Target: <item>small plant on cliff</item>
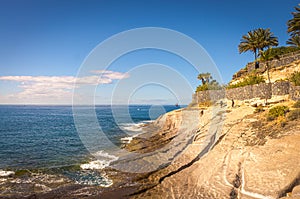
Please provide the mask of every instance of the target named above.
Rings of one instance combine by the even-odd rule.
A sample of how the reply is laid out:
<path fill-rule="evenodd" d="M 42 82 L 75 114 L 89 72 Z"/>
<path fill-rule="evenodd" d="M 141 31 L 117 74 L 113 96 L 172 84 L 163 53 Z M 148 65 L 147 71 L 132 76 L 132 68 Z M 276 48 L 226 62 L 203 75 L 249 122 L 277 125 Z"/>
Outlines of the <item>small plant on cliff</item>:
<path fill-rule="evenodd" d="M 295 108 L 300 108 L 300 100 L 299 100 L 295 103 L 294 103 L 292 107 Z"/>
<path fill-rule="evenodd" d="M 299 119 L 300 117 L 300 100 L 298 101 L 295 103 L 294 103 L 292 107 L 296 109 L 290 111 L 287 115 L 287 119 L 291 121 L 294 120 Z"/>
<path fill-rule="evenodd" d="M 197 87 L 196 92 L 208 90 L 218 90 L 222 89 L 222 86 L 218 85 L 220 84 L 214 80 L 214 81 L 211 82 L 203 85 L 201 85 Z"/>
<path fill-rule="evenodd" d="M 254 112 L 255 113 L 260 113 L 265 111 L 262 105 L 261 105 L 257 107 L 256 108 Z"/>
<path fill-rule="evenodd" d="M 295 86 L 300 86 L 300 72 L 296 71 L 297 72 L 292 73 L 289 79 Z"/>
<path fill-rule="evenodd" d="M 285 116 L 285 115 L 289 110 L 290 109 L 286 106 L 274 106 L 276 107 L 272 107 L 269 111 L 267 115 L 267 120 L 270 121 L 271 121 L 279 117 L 280 116 Z"/>
<path fill-rule="evenodd" d="M 249 85 L 253 85 L 261 83 L 265 83 L 265 80 L 263 76 L 260 76 L 256 74 L 252 74 L 247 77 L 242 81 L 235 84 L 229 85 L 227 87 L 228 89 L 233 88 L 243 87 Z"/>
<path fill-rule="evenodd" d="M 209 107 L 213 105 L 213 102 L 211 101 L 204 101 L 206 102 L 202 102 L 198 103 L 198 107 Z"/>
<path fill-rule="evenodd" d="M 288 79 L 286 78 L 284 79 L 280 78 L 282 79 L 278 79 L 274 82 L 288 82 Z"/>
<path fill-rule="evenodd" d="M 288 120 L 292 121 L 293 120 L 299 119 L 300 117 L 300 109 L 296 109 L 291 111 L 287 114 L 287 116 Z"/>

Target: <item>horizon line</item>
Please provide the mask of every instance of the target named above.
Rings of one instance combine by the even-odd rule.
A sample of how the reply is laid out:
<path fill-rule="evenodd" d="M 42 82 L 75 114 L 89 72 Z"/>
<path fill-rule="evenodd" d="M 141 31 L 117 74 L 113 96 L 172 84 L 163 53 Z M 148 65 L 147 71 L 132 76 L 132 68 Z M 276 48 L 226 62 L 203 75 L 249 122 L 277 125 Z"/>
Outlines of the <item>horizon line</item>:
<path fill-rule="evenodd" d="M 137 105 L 154 105 L 158 106 L 161 105 L 165 106 L 169 106 L 173 105 L 176 106 L 176 104 L 93 104 L 74 104 L 76 105 L 70 104 L 1 104 L 0 102 L 0 106 L 120 106 Z M 189 104 L 177 104 L 180 106 L 186 106 Z"/>

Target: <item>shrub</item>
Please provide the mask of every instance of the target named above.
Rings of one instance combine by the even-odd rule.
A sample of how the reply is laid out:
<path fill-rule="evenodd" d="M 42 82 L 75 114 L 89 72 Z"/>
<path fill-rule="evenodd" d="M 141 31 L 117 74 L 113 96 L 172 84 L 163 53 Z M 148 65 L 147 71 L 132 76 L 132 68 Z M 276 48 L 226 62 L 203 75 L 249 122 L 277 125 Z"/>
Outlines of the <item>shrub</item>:
<path fill-rule="evenodd" d="M 256 74 L 252 74 L 247 77 L 242 81 L 232 85 L 228 85 L 227 87 L 228 89 L 233 88 L 243 87 L 249 85 L 253 85 L 261 83 L 265 83 L 265 81 L 264 77 L 261 76 Z"/>
<path fill-rule="evenodd" d="M 212 82 L 206 83 L 198 86 L 196 90 L 196 92 L 210 90 L 218 90 L 222 89 L 222 87 L 217 81 L 213 80 Z"/>
<path fill-rule="evenodd" d="M 290 109 L 286 106 L 277 106 L 272 108 L 271 108 L 268 113 L 267 116 L 267 120 L 269 120 L 270 121 L 275 119 L 280 116 L 284 116 L 289 110 Z"/>
<path fill-rule="evenodd" d="M 287 46 L 281 46 L 283 47 L 271 48 L 265 51 L 269 54 L 269 56 L 268 60 L 273 60 L 271 59 L 277 58 L 281 55 L 287 54 L 292 52 L 299 51 L 300 49 L 300 48 L 291 46 L 285 47 Z"/>
<path fill-rule="evenodd" d="M 254 113 L 258 113 L 263 112 L 265 111 L 262 105 L 261 105 L 257 107 L 256 108 L 254 112 Z"/>
<path fill-rule="evenodd" d="M 204 85 L 200 85 L 196 88 L 196 92 L 208 90 L 208 85 L 206 84 L 202 84 Z"/>
<path fill-rule="evenodd" d="M 294 102 L 293 108 L 300 108 L 300 100 L 298 101 L 295 103 Z"/>
<path fill-rule="evenodd" d="M 291 111 L 287 114 L 288 121 L 289 120 L 295 120 L 300 118 L 300 109 L 296 109 Z"/>
<path fill-rule="evenodd" d="M 287 123 L 287 121 L 285 117 L 283 116 L 279 116 L 276 121 L 276 124 L 281 125 L 279 126 L 284 127 Z"/>
<path fill-rule="evenodd" d="M 285 79 L 278 79 L 274 81 L 276 82 L 287 82 L 288 81 L 286 77 Z"/>
<path fill-rule="evenodd" d="M 300 72 L 296 71 L 297 72 L 292 73 L 289 79 L 295 86 L 300 86 Z"/>
<path fill-rule="evenodd" d="M 202 102 L 198 103 L 198 107 L 209 107 L 213 105 L 213 102 L 211 101 L 204 101 L 206 102 Z"/>

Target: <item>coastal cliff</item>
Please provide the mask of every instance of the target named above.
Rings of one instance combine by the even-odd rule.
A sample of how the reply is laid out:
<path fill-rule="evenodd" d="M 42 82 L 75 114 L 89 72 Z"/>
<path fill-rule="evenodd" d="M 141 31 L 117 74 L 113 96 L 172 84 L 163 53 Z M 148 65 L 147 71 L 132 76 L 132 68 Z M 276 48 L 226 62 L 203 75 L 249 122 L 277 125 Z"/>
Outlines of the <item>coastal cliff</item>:
<path fill-rule="evenodd" d="M 282 198 L 300 198 L 300 157 L 300 114 L 293 120 L 285 120 L 284 116 L 269 122 L 266 117 L 272 108 L 279 106 L 291 107 L 290 112 L 297 109 L 293 107 L 295 102 L 285 98 L 273 98 L 264 106 L 254 107 L 253 104 L 263 104 L 259 101 L 236 101 L 233 108 L 230 101 L 216 102 L 216 104 L 199 107 L 189 107 L 169 112 L 161 116 L 150 124 L 144 125 L 143 129 L 144 133 L 135 137 L 124 148 L 137 154 L 131 158 L 121 159 L 112 163 L 112 168 L 108 168 L 98 171 L 106 174 L 105 176 L 113 182 L 109 187 L 76 184 L 64 176 L 30 171 L 20 171 L 14 175 L 7 173 L 3 174 L 14 176 L 0 179 L 0 190 L 2 194 L 0 198 L 103 198 L 172 198 L 229 199 L 241 198 L 245 199 Z M 143 172 L 123 172 L 130 168 L 139 168 Z M 122 170 L 117 170 L 118 166 L 123 166 Z M 73 171 L 78 172 L 78 168 L 74 167 Z M 90 170 L 86 172 L 99 172 Z"/>
<path fill-rule="evenodd" d="M 20 171 L 15 174 L 3 173 L 14 177 L 0 178 L 0 184 L 1 198 L 115 198 L 174 198 L 227 199 L 243 198 L 247 199 L 280 198 L 300 198 L 300 157 L 300 113 L 295 120 L 285 120 L 284 116 L 269 122 L 266 116 L 273 107 L 282 106 L 291 107 L 291 112 L 297 109 L 292 108 L 295 102 L 283 96 L 282 98 L 276 98 L 268 100 L 268 104 L 264 106 L 254 107 L 255 104 L 263 104 L 262 100 L 236 101 L 233 108 L 230 101 L 223 100 L 211 105 L 184 108 L 169 112 L 143 127 L 143 133 L 133 138 L 131 142 L 123 147 L 128 151 L 135 152 L 134 157 L 121 159 L 112 163 L 113 168 L 108 168 L 98 171 L 106 174 L 105 176 L 113 182 L 109 187 L 76 184 L 64 176 L 45 173 L 38 173 L 38 171 Z M 74 172 L 79 172 L 78 168 L 73 167 Z M 130 168 L 131 172 L 120 172 Z M 135 168 L 139 168 L 139 172 L 133 172 Z M 90 169 L 88 172 L 98 172 Z"/>
<path fill-rule="evenodd" d="M 296 120 L 288 123 L 287 125 L 278 125 L 276 122 L 271 124 L 262 122 L 262 113 L 254 113 L 256 109 L 247 104 L 243 103 L 233 108 L 227 106 L 220 108 L 218 104 L 214 107 L 209 107 L 204 110 L 200 108 L 184 109 L 168 113 L 153 124 L 160 124 L 161 130 L 156 132 L 162 132 L 168 138 L 173 137 L 178 134 L 187 133 L 187 130 L 194 133 L 192 141 L 178 157 L 170 164 L 164 168 L 152 173 L 139 181 L 142 185 L 135 193 L 131 194 L 131 198 L 201 198 L 205 199 L 220 198 L 279 198 L 294 195 L 290 198 L 299 198 L 299 192 L 300 168 L 300 160 L 299 156 L 300 152 L 300 122 Z M 184 131 L 177 131 L 185 121 L 191 122 L 192 126 Z M 158 146 L 161 139 L 152 140 L 152 146 Z M 282 103 L 287 106 L 293 102 L 286 101 Z M 133 146 L 138 142 L 133 142 L 129 148 L 134 148 Z M 190 116 L 191 117 L 183 117 L 183 114 Z M 273 105 L 265 108 L 269 109 Z"/>

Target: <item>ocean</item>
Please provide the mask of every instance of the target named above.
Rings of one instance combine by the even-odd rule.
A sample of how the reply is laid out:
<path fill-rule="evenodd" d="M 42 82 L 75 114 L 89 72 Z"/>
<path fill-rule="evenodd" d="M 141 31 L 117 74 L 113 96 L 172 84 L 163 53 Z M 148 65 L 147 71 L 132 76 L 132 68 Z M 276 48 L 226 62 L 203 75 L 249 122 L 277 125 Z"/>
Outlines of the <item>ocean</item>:
<path fill-rule="evenodd" d="M 94 161 L 92 156 L 82 143 L 75 126 L 73 117 L 72 106 L 49 106 L 27 105 L 0 105 L 0 171 L 12 171 L 16 172 L 21 170 L 36 171 L 62 175 L 79 184 L 85 184 L 109 186 L 112 182 L 99 172 L 92 171 L 110 164 L 104 158 L 100 165 Z M 164 106 L 136 105 L 124 106 L 116 106 L 113 108 L 119 112 L 128 110 L 131 118 L 130 123 L 127 118 L 118 117 L 118 121 L 116 123 L 111 106 L 102 105 L 95 108 L 97 119 L 102 129 L 111 141 L 120 146 L 125 142 L 130 141 L 131 137 L 141 132 L 140 125 L 155 119 L 162 114 L 180 108 L 174 105 Z M 111 158 L 110 153 L 105 153 L 101 156 Z M 83 114 L 86 107 L 82 106 L 81 110 Z M 130 136 L 124 138 L 124 132 Z M 105 142 L 103 144 L 105 148 Z"/>

